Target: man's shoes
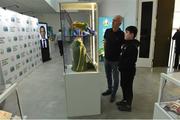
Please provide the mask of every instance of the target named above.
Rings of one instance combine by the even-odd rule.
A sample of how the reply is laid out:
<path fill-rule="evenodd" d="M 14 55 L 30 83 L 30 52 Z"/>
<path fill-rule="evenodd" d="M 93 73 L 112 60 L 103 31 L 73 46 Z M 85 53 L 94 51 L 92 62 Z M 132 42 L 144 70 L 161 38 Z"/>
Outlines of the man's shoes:
<path fill-rule="evenodd" d="M 107 90 L 101 94 L 104 96 L 110 95 L 112 92 L 112 91 L 108 89 L 109 90 Z"/>
<path fill-rule="evenodd" d="M 112 104 L 114 102 L 116 98 L 114 97 L 116 96 L 111 96 L 110 101 Z"/>
<path fill-rule="evenodd" d="M 118 106 L 118 110 L 123 111 L 131 112 L 131 106 L 127 104 L 126 105 L 122 105 Z"/>
<path fill-rule="evenodd" d="M 122 106 L 127 104 L 127 100 L 124 99 L 118 102 L 116 102 L 117 107 L 118 106 Z"/>

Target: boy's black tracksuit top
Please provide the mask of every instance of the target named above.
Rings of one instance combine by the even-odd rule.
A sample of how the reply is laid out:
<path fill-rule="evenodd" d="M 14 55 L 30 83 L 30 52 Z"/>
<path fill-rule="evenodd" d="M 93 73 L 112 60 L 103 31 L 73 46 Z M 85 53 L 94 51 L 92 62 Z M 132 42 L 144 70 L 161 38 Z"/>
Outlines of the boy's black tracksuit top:
<path fill-rule="evenodd" d="M 127 70 L 131 70 L 135 69 L 137 59 L 138 51 L 139 41 L 135 39 L 133 40 L 124 40 L 124 41 L 121 47 L 121 51 L 119 59 L 119 70 L 122 71 Z"/>

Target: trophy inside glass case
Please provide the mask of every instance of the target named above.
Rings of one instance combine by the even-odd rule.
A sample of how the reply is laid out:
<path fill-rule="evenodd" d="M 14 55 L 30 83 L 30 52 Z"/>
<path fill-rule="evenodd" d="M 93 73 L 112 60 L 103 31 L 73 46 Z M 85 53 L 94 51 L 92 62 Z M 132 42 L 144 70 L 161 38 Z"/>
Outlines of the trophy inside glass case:
<path fill-rule="evenodd" d="M 97 35 L 97 28 L 96 24 L 97 20 L 96 21 L 97 14 L 96 7 L 96 3 L 64 3 L 60 5 L 61 7 L 60 12 L 61 24 L 63 41 L 64 55 L 64 63 L 65 73 L 82 72 L 98 71 L 97 70 L 98 61 L 97 52 L 97 42 L 98 44 Z M 77 19 L 78 16 L 78 21 Z"/>
<path fill-rule="evenodd" d="M 67 116 L 70 117 L 77 116 L 96 115 L 101 113 L 101 105 L 100 101 L 101 96 L 99 84 L 100 77 L 98 67 L 98 48 L 97 42 L 98 44 L 97 18 L 98 14 L 97 9 L 97 3 L 91 3 L 87 2 L 82 3 L 80 2 L 72 3 L 60 3 L 60 15 L 62 35 L 63 45 L 64 51 L 63 55 L 64 63 L 64 75 L 66 94 L 67 112 Z"/>

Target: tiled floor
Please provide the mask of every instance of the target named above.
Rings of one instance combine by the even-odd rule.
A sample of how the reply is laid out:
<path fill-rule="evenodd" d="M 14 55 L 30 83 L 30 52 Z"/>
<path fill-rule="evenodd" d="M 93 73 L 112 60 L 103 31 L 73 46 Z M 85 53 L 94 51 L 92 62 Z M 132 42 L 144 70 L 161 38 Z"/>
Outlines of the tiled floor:
<path fill-rule="evenodd" d="M 52 59 L 52 60 L 48 62 L 43 64 L 38 68 L 30 75 L 21 82 L 19 89 L 19 93 L 22 106 L 23 112 L 29 119 L 67 119 L 66 109 L 65 92 L 63 76 L 63 60 L 57 53 Z M 166 68 L 156 68 L 152 69 L 148 68 L 137 68 L 136 76 L 134 82 L 134 95 L 133 108 L 132 112 L 121 112 L 117 110 L 115 103 L 109 103 L 109 97 L 101 97 L 102 105 L 102 114 L 93 116 L 77 117 L 76 118 L 99 118 L 103 119 L 108 118 L 114 119 L 112 118 L 123 119 L 127 118 L 130 119 L 151 119 L 153 116 L 154 103 L 157 101 L 158 92 L 159 88 L 160 72 L 166 72 Z M 101 83 L 102 93 L 106 88 L 106 82 L 103 65 L 101 65 Z M 119 88 L 117 95 L 117 100 L 120 100 L 122 98 L 121 89 Z"/>

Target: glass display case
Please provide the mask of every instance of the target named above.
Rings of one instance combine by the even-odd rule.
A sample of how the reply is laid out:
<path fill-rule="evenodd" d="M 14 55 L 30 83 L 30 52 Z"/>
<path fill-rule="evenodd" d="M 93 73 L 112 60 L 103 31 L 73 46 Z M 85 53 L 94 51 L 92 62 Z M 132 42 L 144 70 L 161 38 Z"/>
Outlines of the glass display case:
<path fill-rule="evenodd" d="M 72 3 L 60 3 L 60 16 L 62 33 L 63 47 L 64 55 L 63 53 L 64 63 L 64 76 L 66 93 L 67 113 L 68 117 L 78 116 L 82 116 L 100 114 L 100 98 L 101 96 L 99 84 L 100 77 L 99 79 L 98 61 L 97 42 L 98 44 L 97 17 L 97 3 L 82 2 Z"/>
<path fill-rule="evenodd" d="M 98 59 L 97 54 L 98 56 L 97 47 L 98 40 L 97 33 L 97 8 L 96 3 L 62 3 L 61 6 L 60 19 L 61 17 L 61 24 L 64 53 L 64 66 L 65 74 L 70 74 L 76 72 L 98 71 Z"/>
<path fill-rule="evenodd" d="M 167 74 L 163 73 L 161 75 L 160 87 L 158 101 L 159 102 L 155 103 L 154 114 L 154 119 L 180 119 L 180 72 L 176 72 L 174 73 Z"/>

